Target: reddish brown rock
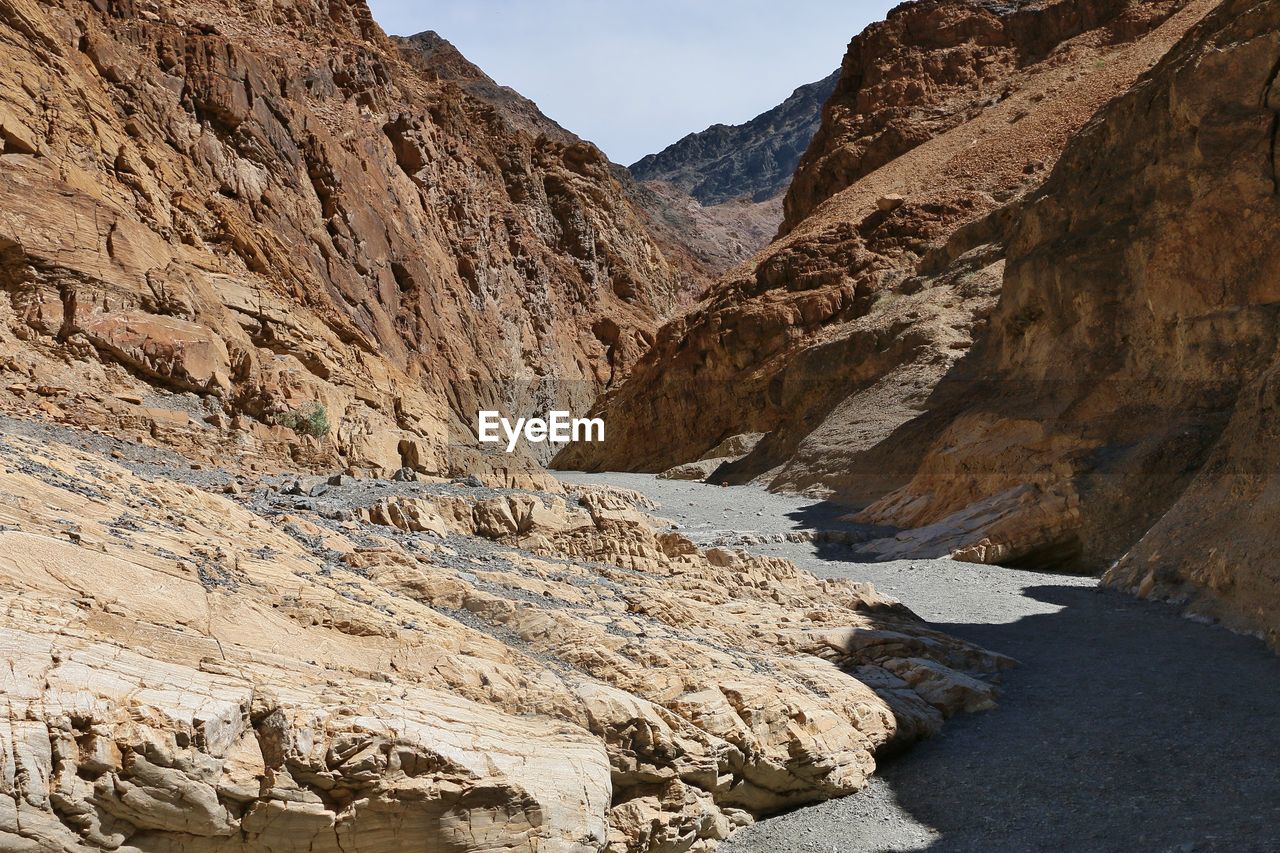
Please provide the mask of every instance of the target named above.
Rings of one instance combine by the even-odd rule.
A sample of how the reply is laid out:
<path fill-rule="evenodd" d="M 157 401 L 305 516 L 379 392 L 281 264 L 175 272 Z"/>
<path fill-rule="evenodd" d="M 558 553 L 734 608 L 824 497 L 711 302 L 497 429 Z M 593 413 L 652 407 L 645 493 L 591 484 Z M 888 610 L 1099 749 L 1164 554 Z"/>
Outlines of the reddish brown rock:
<path fill-rule="evenodd" d="M 1098 46 L 1118 46 L 1141 37 L 1183 4 L 1172 2 L 1131 2 L 1127 0 L 1089 0 L 1007 3 L 990 0 L 926 0 L 897 7 L 884 22 L 873 24 L 851 41 L 836 88 L 825 109 L 824 122 L 800 164 L 785 201 L 784 234 L 794 228 L 827 199 L 910 150 L 977 117 L 1025 87 L 1024 73 L 1039 73 L 1063 64 L 1074 64 L 1076 72 L 1087 74 L 1089 62 L 1106 62 L 1098 55 L 1086 59 L 1076 39 Z"/>
<path fill-rule="evenodd" d="M 1280 630 L 1280 579 L 1275 570 L 1276 364 L 1280 204 L 1274 131 L 1280 106 L 1274 80 L 1280 52 L 1280 7 L 1256 0 L 1229 0 L 1186 36 L 1131 92 L 1105 109 L 1070 145 L 1043 190 L 1028 202 L 1012 233 L 1003 294 L 986 338 L 941 387 L 919 430 L 932 430 L 935 441 L 910 483 L 869 508 L 865 518 L 923 529 L 905 534 L 960 550 L 960 557 L 990 562 L 1024 560 L 1106 572 L 1105 582 L 1147 596 L 1190 602 L 1193 610 L 1266 637 L 1275 646 Z"/>
<path fill-rule="evenodd" d="M 870 453 L 922 411 L 933 388 L 970 346 L 1000 292 L 1009 226 L 1018 201 L 1041 185 L 1066 143 L 1102 105 L 1131 86 L 1213 4 L 1209 1 L 1117 3 L 1074 0 L 1028 4 L 935 0 L 902 6 L 854 41 L 824 123 L 791 188 L 792 208 L 809 214 L 750 264 L 722 279 L 690 313 L 666 325 L 627 383 L 609 393 L 599 408 L 608 423 L 607 444 L 568 448 L 555 462 L 566 468 L 662 471 L 697 459 L 725 437 L 746 432 L 767 433 L 750 455 L 716 474 L 734 483 L 761 477 L 775 488 L 804 490 L 863 505 L 910 479 L 920 447 L 896 458 Z"/>

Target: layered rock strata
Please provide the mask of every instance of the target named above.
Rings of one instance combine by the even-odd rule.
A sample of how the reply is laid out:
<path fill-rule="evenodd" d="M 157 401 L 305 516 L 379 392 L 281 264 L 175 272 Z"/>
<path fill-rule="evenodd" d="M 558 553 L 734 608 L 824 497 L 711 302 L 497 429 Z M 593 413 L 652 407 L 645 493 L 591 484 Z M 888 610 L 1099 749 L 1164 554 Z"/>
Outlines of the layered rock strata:
<path fill-rule="evenodd" d="M 1275 131 L 1280 105 L 1274 83 L 1280 51 L 1280 10 L 1272 3 L 1234 0 L 1222 4 L 1126 95 L 1107 108 L 1073 141 L 1042 191 L 1028 203 L 1012 234 L 1002 297 L 985 340 L 939 390 L 932 412 L 920 423 L 935 439 L 911 482 L 870 507 L 864 517 L 911 528 L 920 544 L 984 562 L 1032 561 L 1105 572 L 1105 582 L 1143 595 L 1190 603 L 1193 611 L 1278 642 L 1280 594 L 1273 555 L 1276 337 L 1277 193 Z"/>

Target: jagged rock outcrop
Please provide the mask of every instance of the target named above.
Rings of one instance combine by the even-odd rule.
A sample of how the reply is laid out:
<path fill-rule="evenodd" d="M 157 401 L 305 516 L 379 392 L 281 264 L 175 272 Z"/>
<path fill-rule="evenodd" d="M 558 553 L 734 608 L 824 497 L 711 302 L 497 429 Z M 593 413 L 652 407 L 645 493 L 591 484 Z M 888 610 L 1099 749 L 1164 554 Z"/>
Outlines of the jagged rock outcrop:
<path fill-rule="evenodd" d="M 537 133 L 408 57 L 379 31 L 362 1 L 247 3 L 3 0 L 0 11 L 0 356 L 20 383 L 53 384 L 145 396 L 153 386 L 215 400 L 219 423 L 190 444 L 229 453 L 303 407 L 321 403 L 329 416 L 317 442 L 283 436 L 281 452 L 334 464 L 392 470 L 406 464 L 441 473 L 455 467 L 449 444 L 466 445 L 478 407 L 528 412 L 553 406 L 579 410 L 627 372 L 686 285 L 650 236 L 601 152 L 586 143 Z"/>
<path fill-rule="evenodd" d="M 623 490 L 579 487 L 568 497 L 419 482 L 305 478 L 287 485 L 190 467 L 179 456 L 97 436 L 7 420 L 0 441 L 0 706 L 0 847 L 7 850 L 349 851 L 353 850 L 704 851 L 758 815 L 857 791 L 874 768 L 876 754 L 935 732 L 949 714 L 992 707 L 995 676 L 1012 662 L 928 629 L 905 608 L 863 584 L 812 578 L 785 561 L 716 547 L 702 551 L 682 535 L 653 526 L 652 505 Z"/>
<path fill-rule="evenodd" d="M 762 477 L 774 487 L 814 492 L 864 506 L 911 478 L 920 446 L 886 439 L 922 412 L 933 387 L 967 350 L 996 302 L 1002 281 L 1008 231 L 1020 201 L 1041 185 L 1072 135 L 1108 100 L 1124 92 L 1212 6 L 1211 1 L 1106 3 L 1084 0 L 1013 4 L 966 0 L 933 0 L 899 7 L 853 43 L 825 120 L 790 192 L 811 213 L 743 270 L 725 277 L 692 312 L 666 325 L 627 383 L 609 393 L 598 407 L 609 424 L 607 444 L 569 448 L 554 463 L 567 468 L 661 471 L 698 458 L 727 436 L 747 432 L 767 433 L 749 456 L 717 472 L 717 478 L 737 482 Z M 902 446 L 901 457 L 872 450 Z"/>
<path fill-rule="evenodd" d="M 899 6 L 883 21 L 871 25 L 851 42 L 821 124 L 794 177 L 786 197 L 784 233 L 794 228 L 825 200 L 908 151 L 975 118 L 1016 93 L 1025 83 L 1020 77 L 1061 63 L 1083 60 L 1077 70 L 1084 71 L 1088 59 L 1063 45 L 1086 35 L 1098 46 L 1117 46 L 1141 37 L 1181 3 L 1137 3 L 1132 0 L 1078 0 L 1074 3 L 1037 0 L 924 0 Z M 1107 62 L 1101 55 L 1091 61 Z"/>
<path fill-rule="evenodd" d="M 920 543 L 984 562 L 1032 561 L 1106 572 L 1104 582 L 1148 596 L 1191 602 L 1194 610 L 1277 643 L 1280 636 L 1280 584 L 1274 556 L 1277 505 L 1274 496 L 1278 286 L 1273 272 L 1280 258 L 1275 129 L 1280 111 L 1275 71 L 1280 61 L 1280 5 L 1256 0 L 1228 0 L 1181 41 L 1132 91 L 1100 113 L 1072 142 L 1043 190 L 1027 203 L 1012 232 L 1003 293 L 986 338 L 941 387 L 921 424 L 936 439 L 911 482 L 869 508 L 864 517 L 907 527 Z"/>
<path fill-rule="evenodd" d="M 705 289 L 712 277 L 766 242 L 773 227 L 756 223 L 755 205 L 747 203 L 726 206 L 723 211 L 708 212 L 668 186 L 640 184 L 622 165 L 610 164 L 611 172 L 677 276 L 676 303 L 683 308 Z M 480 101 L 490 104 L 507 122 L 536 136 L 544 136 L 567 145 L 591 145 L 543 114 L 535 103 L 509 87 L 500 85 L 462 55 L 454 45 L 432 30 L 407 37 L 393 37 L 407 59 L 433 78 L 452 82 Z"/>
<path fill-rule="evenodd" d="M 410 36 L 392 36 L 392 40 L 397 44 L 408 61 L 436 79 L 456 84 L 475 99 L 490 104 L 499 110 L 506 121 L 534 136 L 544 135 L 565 143 L 579 143 L 581 139 L 544 114 L 534 102 L 510 87 L 499 84 L 480 68 L 470 61 L 449 41 L 434 31 L 426 31 Z"/>
<path fill-rule="evenodd" d="M 823 80 L 797 88 L 783 103 L 738 126 L 718 124 L 700 132 L 690 134 L 657 154 L 647 155 L 628 169 L 637 182 L 631 189 L 638 206 L 647 211 L 658 232 L 667 234 L 690 252 L 705 273 L 717 276 L 751 257 L 774 237 L 780 224 L 782 199 L 798 162 L 819 127 L 823 108 L 839 77 L 838 71 Z"/>
<path fill-rule="evenodd" d="M 676 466 L 657 475 L 659 479 L 699 480 L 706 481 L 710 479 L 711 475 L 725 465 L 740 460 L 753 450 L 762 438 L 761 433 L 732 436 L 705 453 L 699 460 Z"/>

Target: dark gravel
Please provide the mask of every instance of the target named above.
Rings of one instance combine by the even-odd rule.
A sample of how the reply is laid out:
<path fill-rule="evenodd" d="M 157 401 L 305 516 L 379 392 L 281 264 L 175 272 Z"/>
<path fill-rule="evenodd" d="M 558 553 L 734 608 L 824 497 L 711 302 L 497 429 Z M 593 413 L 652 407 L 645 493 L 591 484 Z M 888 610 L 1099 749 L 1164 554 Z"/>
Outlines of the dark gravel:
<path fill-rule="evenodd" d="M 721 849 L 729 853 L 816 853 L 913 850 L 960 851 L 1042 850 L 1099 851 L 1280 851 L 1280 661 L 1258 641 L 1181 617 L 1174 608 L 1098 589 L 1094 579 L 931 560 L 857 564 L 848 544 L 784 542 L 750 547 L 789 558 L 817 574 L 871 581 L 947 632 L 1013 656 L 1024 664 L 1007 676 L 1000 709 L 950 721 L 941 735 L 881 764 L 878 779 L 858 795 L 795 811 L 743 830 Z M 568 481 L 594 481 L 638 489 L 664 504 L 659 513 L 705 539 L 721 528 L 773 533 L 837 528 L 838 508 L 805 499 L 771 495 L 750 487 L 728 488 L 657 480 L 649 475 L 562 475 Z"/>

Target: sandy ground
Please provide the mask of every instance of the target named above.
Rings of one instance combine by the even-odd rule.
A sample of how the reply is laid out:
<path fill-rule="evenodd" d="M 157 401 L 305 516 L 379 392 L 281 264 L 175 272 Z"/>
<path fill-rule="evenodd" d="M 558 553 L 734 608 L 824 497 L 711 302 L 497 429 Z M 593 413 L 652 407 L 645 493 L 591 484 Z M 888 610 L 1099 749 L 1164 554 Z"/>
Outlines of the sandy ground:
<path fill-rule="evenodd" d="M 751 546 L 753 550 L 787 557 L 818 575 L 870 580 L 942 629 L 1018 659 L 1024 665 L 1007 677 L 1000 709 L 950 721 L 941 736 L 882 762 L 878 778 L 861 794 L 779 816 L 742 831 L 721 849 L 729 853 L 834 853 L 907 850 L 1280 851 L 1280 660 L 1256 640 L 1183 618 L 1172 608 L 1097 589 L 1095 579 L 931 560 L 858 564 L 847 544 L 785 543 Z M 694 483 L 657 480 L 650 475 L 561 473 L 564 480 L 602 482 L 641 490 L 664 504 L 658 514 L 670 519 L 697 541 L 709 542 L 751 531 L 767 534 L 838 528 L 835 508 L 808 499 L 773 495 L 752 487 L 723 488 Z"/>

